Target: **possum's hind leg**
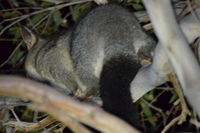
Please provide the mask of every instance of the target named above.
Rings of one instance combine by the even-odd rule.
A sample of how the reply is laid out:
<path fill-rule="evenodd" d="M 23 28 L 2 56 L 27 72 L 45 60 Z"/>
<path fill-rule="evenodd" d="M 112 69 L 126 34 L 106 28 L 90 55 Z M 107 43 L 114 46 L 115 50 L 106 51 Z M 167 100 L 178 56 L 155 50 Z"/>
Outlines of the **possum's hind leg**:
<path fill-rule="evenodd" d="M 87 96 L 94 95 L 98 95 L 99 93 L 99 79 L 101 71 L 103 66 L 104 56 L 104 51 L 97 47 L 102 45 L 96 45 L 96 47 L 94 47 L 88 50 L 87 48 L 87 50 L 83 48 L 80 51 L 79 49 L 75 51 L 73 51 L 77 53 L 73 53 L 72 57 L 74 61 L 74 65 L 75 71 L 77 75 L 77 81 L 79 85 L 82 88 L 80 88 L 84 94 L 83 95 Z"/>

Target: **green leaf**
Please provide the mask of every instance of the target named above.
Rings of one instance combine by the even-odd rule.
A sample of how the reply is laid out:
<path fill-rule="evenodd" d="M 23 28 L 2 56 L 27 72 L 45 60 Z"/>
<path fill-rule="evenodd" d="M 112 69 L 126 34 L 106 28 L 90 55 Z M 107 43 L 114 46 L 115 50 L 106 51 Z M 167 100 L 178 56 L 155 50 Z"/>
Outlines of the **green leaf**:
<path fill-rule="evenodd" d="M 37 2 L 36 4 L 35 0 L 23 0 L 26 2 L 30 4 L 30 5 L 37 6 Z"/>
<path fill-rule="evenodd" d="M 153 93 L 149 93 L 145 95 L 144 96 L 144 97 L 146 100 L 151 101 L 155 98 L 154 97 Z"/>
<path fill-rule="evenodd" d="M 3 15 L 4 18 L 8 18 L 16 16 L 18 14 L 14 11 L 10 12 L 4 12 Z"/>
<path fill-rule="evenodd" d="M 53 19 L 56 25 L 58 25 L 62 23 L 62 21 L 61 12 L 59 11 L 55 11 L 52 16 L 53 16 Z"/>
<path fill-rule="evenodd" d="M 143 111 L 145 115 L 145 116 L 150 117 L 148 116 L 152 116 L 152 113 L 149 107 L 145 104 L 143 104 Z"/>
<path fill-rule="evenodd" d="M 140 105 L 142 106 L 142 108 L 143 112 L 146 117 L 148 118 L 148 122 L 153 126 L 155 127 L 156 125 L 156 117 L 154 117 L 152 112 L 148 105 L 143 102 L 142 101 Z"/>
<path fill-rule="evenodd" d="M 149 123 L 154 127 L 156 127 L 156 123 L 157 119 L 154 115 L 153 117 L 149 118 Z"/>
<path fill-rule="evenodd" d="M 135 10 L 139 10 L 143 9 L 143 6 L 140 4 L 134 4 L 132 5 Z"/>
<path fill-rule="evenodd" d="M 90 8 L 91 10 L 92 4 L 91 2 L 83 4 L 78 4 L 73 7 L 72 13 L 72 17 L 75 22 L 82 16 L 84 15 L 82 14 L 85 14 Z"/>
<path fill-rule="evenodd" d="M 49 13 L 47 12 L 43 12 L 45 13 L 41 13 L 36 15 L 32 17 L 32 23 L 35 24 L 38 22 Z"/>
<path fill-rule="evenodd" d="M 9 35 L 13 35 L 14 36 L 13 39 L 19 39 L 21 37 L 21 33 L 18 27 L 16 26 L 12 26 L 14 27 L 10 27 L 8 30 Z"/>
<path fill-rule="evenodd" d="M 142 0 L 134 0 L 135 4 L 136 2 L 137 4 L 142 2 Z"/>
<path fill-rule="evenodd" d="M 149 107 L 143 102 L 142 101 L 140 105 L 142 106 L 142 109 L 145 116 L 149 117 L 152 116 L 152 113 Z"/>
<path fill-rule="evenodd" d="M 21 118 L 25 120 L 30 121 L 33 119 L 34 112 L 31 110 L 27 108 L 21 113 L 23 113 L 21 117 Z"/>
<path fill-rule="evenodd" d="M 46 2 L 42 2 L 40 6 L 43 7 L 49 7 L 55 5 L 54 3 Z"/>
<path fill-rule="evenodd" d="M 24 53 L 24 52 L 18 49 L 14 55 L 8 63 L 9 64 L 13 66 L 15 66 L 17 63 L 22 57 Z"/>
<path fill-rule="evenodd" d="M 12 39 L 16 39 L 20 37 L 21 36 L 19 30 L 18 31 L 16 27 L 10 27 L 8 30 L 7 34 L 8 32 L 8 34 L 13 36 Z"/>
<path fill-rule="evenodd" d="M 173 103 L 177 98 L 177 94 L 176 96 L 175 94 L 170 98 L 169 103 Z"/>

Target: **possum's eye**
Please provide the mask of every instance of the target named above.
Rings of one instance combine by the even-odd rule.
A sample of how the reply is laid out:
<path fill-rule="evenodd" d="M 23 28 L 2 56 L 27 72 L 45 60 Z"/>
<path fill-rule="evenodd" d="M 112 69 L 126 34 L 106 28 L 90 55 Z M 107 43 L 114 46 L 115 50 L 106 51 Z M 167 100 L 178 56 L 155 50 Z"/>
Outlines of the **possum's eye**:
<path fill-rule="evenodd" d="M 25 42 L 28 49 L 28 50 L 32 48 L 36 43 L 37 42 L 37 38 L 35 34 L 29 29 L 27 27 L 23 27 L 21 28 L 21 32 L 24 42 Z"/>

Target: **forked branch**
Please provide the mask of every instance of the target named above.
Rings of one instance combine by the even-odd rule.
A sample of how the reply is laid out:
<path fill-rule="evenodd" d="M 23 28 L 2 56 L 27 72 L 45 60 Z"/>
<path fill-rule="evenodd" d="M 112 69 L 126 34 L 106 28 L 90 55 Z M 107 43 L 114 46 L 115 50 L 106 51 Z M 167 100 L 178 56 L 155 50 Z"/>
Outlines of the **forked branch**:
<path fill-rule="evenodd" d="M 145 7 L 146 7 L 151 19 L 154 28 L 157 36 L 159 39 L 161 43 L 160 43 L 164 49 L 172 65 L 174 70 L 177 75 L 185 94 L 189 101 L 196 110 L 199 115 L 200 115 L 200 109 L 199 104 L 200 100 L 199 95 L 200 97 L 200 81 L 199 83 L 200 75 L 200 70 L 199 65 L 194 55 L 190 49 L 188 43 L 188 42 L 183 34 L 180 29 L 176 21 L 170 1 L 166 0 L 161 0 L 157 1 L 153 0 L 144 0 Z M 154 7 L 156 6 L 157 8 Z"/>

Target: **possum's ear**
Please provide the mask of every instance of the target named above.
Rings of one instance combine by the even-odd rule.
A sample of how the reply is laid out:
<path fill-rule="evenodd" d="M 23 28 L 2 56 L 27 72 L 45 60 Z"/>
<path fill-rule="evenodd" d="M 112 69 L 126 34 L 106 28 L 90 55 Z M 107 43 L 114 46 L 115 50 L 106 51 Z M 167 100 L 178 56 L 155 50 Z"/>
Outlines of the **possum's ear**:
<path fill-rule="evenodd" d="M 26 27 L 22 26 L 24 27 L 21 27 L 21 31 L 22 37 L 24 41 L 26 44 L 28 50 L 29 50 L 35 45 L 37 41 L 37 37 L 36 36 L 31 30 Z"/>

